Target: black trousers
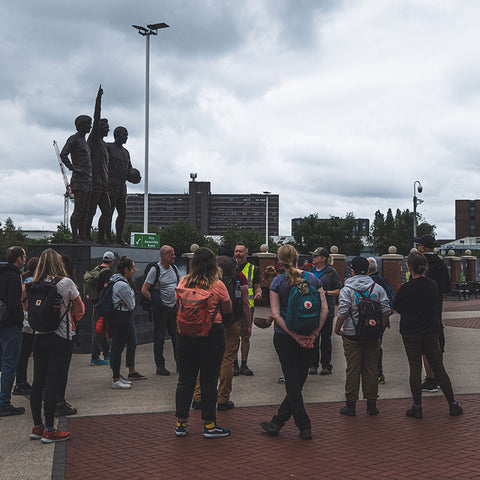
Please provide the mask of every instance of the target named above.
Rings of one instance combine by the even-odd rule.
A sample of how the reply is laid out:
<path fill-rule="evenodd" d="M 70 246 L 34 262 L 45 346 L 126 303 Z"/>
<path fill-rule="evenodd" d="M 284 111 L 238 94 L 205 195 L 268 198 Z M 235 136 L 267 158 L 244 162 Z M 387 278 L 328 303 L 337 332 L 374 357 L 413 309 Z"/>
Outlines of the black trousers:
<path fill-rule="evenodd" d="M 207 337 L 187 337 L 179 334 L 177 341 L 177 356 L 179 376 L 176 391 L 176 417 L 183 419 L 188 418 L 198 373 L 200 369 L 201 402 L 202 408 L 202 419 L 206 422 L 214 421 L 216 417 L 217 387 L 222 361 L 225 349 L 225 337 L 223 324 L 215 324 Z"/>
<path fill-rule="evenodd" d="M 129 331 L 131 320 L 132 312 L 124 311 L 115 311 L 108 320 L 109 327 L 111 332 L 112 342 L 110 362 L 112 371 L 113 378 L 120 378 L 121 356 L 128 339 Z"/>
<path fill-rule="evenodd" d="M 49 333 L 45 334 L 35 334 L 33 343 L 34 365 L 34 375 L 30 399 L 30 403 L 34 425 L 40 425 L 43 423 L 41 414 L 42 398 L 44 395 L 44 404 L 45 426 L 51 429 L 54 425 L 54 417 L 57 401 L 57 396 L 63 376 L 65 365 L 68 363 L 71 340 L 66 340 L 54 333 Z"/>
<path fill-rule="evenodd" d="M 27 384 L 27 376 L 28 362 L 33 349 L 34 333 L 22 333 L 22 346 L 18 363 L 16 371 L 16 385 L 20 385 L 19 386 Z"/>
<path fill-rule="evenodd" d="M 328 315 L 324 325 L 320 332 L 320 336 L 316 338 L 312 352 L 312 363 L 310 366 L 317 368 L 321 364 L 322 368 L 332 369 L 331 361 L 332 357 L 332 339 L 331 341 L 333 326 L 333 316 Z"/>

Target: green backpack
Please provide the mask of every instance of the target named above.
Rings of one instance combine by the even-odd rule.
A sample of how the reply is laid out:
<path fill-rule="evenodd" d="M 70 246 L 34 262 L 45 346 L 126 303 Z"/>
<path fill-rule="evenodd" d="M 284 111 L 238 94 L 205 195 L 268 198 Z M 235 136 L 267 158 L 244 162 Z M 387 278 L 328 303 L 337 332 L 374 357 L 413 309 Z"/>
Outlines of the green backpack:
<path fill-rule="evenodd" d="M 83 292 L 84 298 L 89 300 L 94 301 L 98 300 L 99 296 L 98 285 L 100 274 L 104 271 L 110 269 L 107 267 L 99 265 L 93 269 L 85 273 L 83 279 L 84 280 L 83 287 Z"/>

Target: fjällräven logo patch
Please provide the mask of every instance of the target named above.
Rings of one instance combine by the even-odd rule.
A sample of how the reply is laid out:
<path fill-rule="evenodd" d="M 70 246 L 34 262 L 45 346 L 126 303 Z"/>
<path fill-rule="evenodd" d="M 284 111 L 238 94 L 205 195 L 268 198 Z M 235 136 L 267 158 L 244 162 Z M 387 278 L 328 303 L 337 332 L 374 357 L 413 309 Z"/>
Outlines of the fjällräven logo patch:
<path fill-rule="evenodd" d="M 312 302 L 307 300 L 307 301 L 304 302 L 304 308 L 307 310 L 311 309 L 313 305 Z"/>
<path fill-rule="evenodd" d="M 35 305 L 38 307 L 41 305 L 42 301 L 41 299 L 37 299 Z"/>

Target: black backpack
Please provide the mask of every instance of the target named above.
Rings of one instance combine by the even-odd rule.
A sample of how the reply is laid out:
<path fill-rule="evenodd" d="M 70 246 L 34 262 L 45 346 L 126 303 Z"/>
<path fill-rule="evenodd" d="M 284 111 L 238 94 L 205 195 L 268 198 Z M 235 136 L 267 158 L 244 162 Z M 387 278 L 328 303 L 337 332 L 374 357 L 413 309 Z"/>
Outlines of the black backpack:
<path fill-rule="evenodd" d="M 155 267 L 156 271 L 155 280 L 150 289 L 152 301 L 148 300 L 142 293 L 139 303 L 142 309 L 147 312 L 155 311 L 159 310 L 162 304 L 161 296 L 159 291 L 154 288 L 159 279 L 160 272 L 160 268 L 157 262 L 150 262 L 146 267 L 144 271 L 144 282 L 151 268 Z M 177 278 L 177 285 L 180 279 L 177 267 L 173 264 L 171 264 Z"/>
<path fill-rule="evenodd" d="M 97 303 L 95 305 L 95 311 L 98 316 L 108 319 L 112 314 L 116 310 L 113 304 L 113 287 L 116 282 L 121 281 L 128 283 L 124 278 L 120 278 L 114 281 L 110 280 L 104 288 L 101 293 Z"/>
<path fill-rule="evenodd" d="M 25 284 L 26 291 L 28 302 L 28 321 L 30 326 L 34 331 L 41 332 L 54 332 L 68 313 L 69 306 L 63 315 L 60 315 L 60 309 L 63 302 L 63 297 L 57 292 L 57 284 L 61 278 L 56 278 L 52 281 L 42 280 L 35 282 L 30 282 Z"/>
<path fill-rule="evenodd" d="M 375 286 L 375 283 L 373 283 L 366 295 L 358 290 L 355 291 L 359 297 L 358 310 L 358 321 L 355 326 L 356 336 L 356 340 L 368 340 L 380 338 L 383 334 L 384 328 L 382 319 L 383 315 L 380 303 L 371 296 Z"/>
<path fill-rule="evenodd" d="M 232 304 L 232 311 L 229 313 L 222 313 L 222 322 L 225 324 L 230 324 L 235 321 L 242 320 L 244 316 L 243 303 L 242 299 L 240 282 L 238 279 L 238 275 L 240 271 L 238 266 L 232 258 L 224 256 L 218 256 L 217 261 L 218 265 L 222 268 L 223 274 L 221 280 L 225 285 L 230 297 Z"/>

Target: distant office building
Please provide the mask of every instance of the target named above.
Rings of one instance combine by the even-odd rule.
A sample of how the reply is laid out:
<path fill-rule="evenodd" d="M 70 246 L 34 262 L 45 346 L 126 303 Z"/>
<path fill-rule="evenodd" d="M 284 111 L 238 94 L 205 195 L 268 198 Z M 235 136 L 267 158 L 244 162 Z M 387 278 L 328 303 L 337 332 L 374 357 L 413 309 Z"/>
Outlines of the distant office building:
<path fill-rule="evenodd" d="M 210 182 L 198 182 L 194 180 L 189 182 L 189 192 L 182 194 L 149 194 L 149 224 L 161 227 L 165 227 L 174 223 L 179 219 L 185 219 L 205 235 L 222 235 L 227 227 L 234 224 L 242 228 L 255 230 L 264 233 L 266 226 L 266 194 L 212 194 L 210 188 Z M 127 222 L 143 224 L 144 206 L 144 194 L 127 194 Z M 278 235 L 279 227 L 279 194 L 268 194 L 268 228 L 270 237 Z"/>
<path fill-rule="evenodd" d="M 455 200 L 455 237 L 458 239 L 468 237 L 480 237 L 480 200 Z"/>

